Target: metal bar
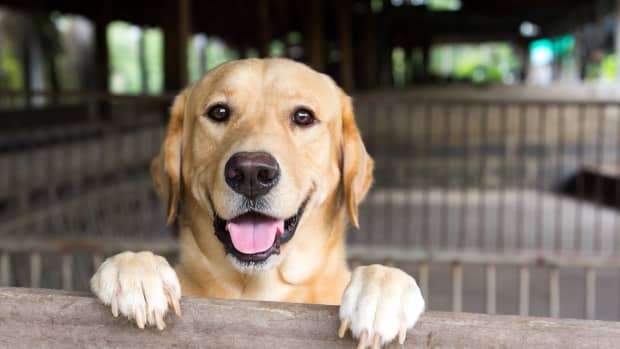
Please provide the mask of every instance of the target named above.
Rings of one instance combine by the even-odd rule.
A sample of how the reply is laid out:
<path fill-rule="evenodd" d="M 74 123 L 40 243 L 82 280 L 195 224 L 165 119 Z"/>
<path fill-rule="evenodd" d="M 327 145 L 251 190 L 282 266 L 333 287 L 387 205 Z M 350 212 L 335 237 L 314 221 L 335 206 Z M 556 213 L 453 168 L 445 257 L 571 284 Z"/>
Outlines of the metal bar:
<path fill-rule="evenodd" d="M 557 143 L 557 149 L 555 165 L 558 172 L 563 173 L 564 165 L 562 161 L 565 151 L 565 134 L 564 136 L 565 128 L 565 109 L 559 106 L 558 107 L 558 123 L 557 130 L 558 134 Z M 555 219 L 554 242 L 554 248 L 557 252 L 561 252 L 563 248 L 562 237 L 562 226 L 563 222 L 562 218 L 563 214 L 563 203 L 564 201 L 562 197 L 558 197 L 555 206 Z"/>
<path fill-rule="evenodd" d="M 585 283 L 585 302 L 586 306 L 585 308 L 586 312 L 585 315 L 586 319 L 596 319 L 596 271 L 591 268 L 586 268 Z"/>
<path fill-rule="evenodd" d="M 584 233 L 582 225 L 583 213 L 583 201 L 585 198 L 585 185 L 583 175 L 578 175 L 576 183 L 577 207 L 577 211 L 575 214 L 575 247 L 574 249 L 576 253 L 582 252 L 583 236 Z M 584 164 L 585 142 L 586 144 L 585 131 L 585 118 L 584 111 L 585 107 L 581 106 L 578 106 L 579 110 L 578 117 L 578 144 L 579 142 L 577 159 L 578 165 L 578 170 L 583 168 Z"/>
<path fill-rule="evenodd" d="M 550 268 L 549 273 L 549 316 L 555 318 L 559 318 L 560 312 L 560 304 L 559 300 L 560 296 L 559 281 L 559 272 L 558 268 L 554 266 Z"/>
<path fill-rule="evenodd" d="M 493 264 L 488 264 L 485 269 L 486 273 L 486 312 L 489 314 L 495 314 L 497 310 L 496 307 L 497 294 L 496 271 L 496 266 Z"/>
<path fill-rule="evenodd" d="M 524 316 L 528 316 L 530 307 L 530 278 L 529 267 L 524 265 L 519 267 L 519 315 Z"/>
<path fill-rule="evenodd" d="M 450 185 L 447 171 L 441 171 L 440 178 L 440 186 L 438 190 L 440 211 L 439 215 L 440 219 L 439 224 L 440 246 L 443 248 L 448 248 L 448 225 L 449 221 L 448 212 L 448 193 Z M 442 116 L 443 124 L 443 141 L 440 146 L 447 147 L 445 162 L 449 169 L 451 161 L 451 138 L 450 107 L 444 104 L 440 105 L 440 109 L 443 114 Z"/>
<path fill-rule="evenodd" d="M 407 217 L 411 217 L 414 210 L 412 197 L 414 190 L 414 181 L 413 174 L 415 173 L 413 168 L 415 161 L 416 151 L 416 147 L 414 133 L 414 124 L 413 120 L 414 116 L 414 104 L 410 103 L 405 106 L 405 123 L 404 128 L 409 137 L 407 137 L 407 147 L 409 151 L 405 163 L 406 163 L 405 172 L 405 182 L 404 187 L 407 188 L 409 195 L 405 207 Z M 404 236 L 403 243 L 409 246 L 413 246 L 416 242 L 412 233 L 406 233 L 404 227 L 402 227 Z"/>
<path fill-rule="evenodd" d="M 373 152 L 378 155 L 381 151 L 379 141 L 380 135 L 380 131 L 378 127 L 379 120 L 378 113 L 378 107 L 376 103 L 370 103 L 368 108 L 369 112 L 369 122 L 372 126 L 372 131 L 373 136 L 371 137 L 372 143 L 371 141 Z M 380 231 L 381 228 L 380 223 L 380 213 L 378 208 L 373 206 L 371 210 L 371 215 L 370 220 L 373 224 L 372 231 Z M 375 234 L 365 234 L 362 241 L 369 242 L 373 242 L 373 238 Z M 377 165 L 380 164 L 379 160 Z"/>
<path fill-rule="evenodd" d="M 73 290 L 73 260 L 72 255 L 68 254 L 63 254 L 61 258 L 61 268 L 62 288 L 65 290 Z"/>
<path fill-rule="evenodd" d="M 453 263 L 452 266 L 452 312 L 462 312 L 462 304 L 463 282 L 463 271 L 461 263 Z"/>
<path fill-rule="evenodd" d="M 380 139 L 381 143 L 381 147 L 382 157 L 384 161 L 384 169 L 385 173 L 395 173 L 394 163 L 398 161 L 391 161 L 390 157 L 391 153 L 389 147 L 391 143 L 389 135 L 394 135 L 394 130 L 395 116 L 393 107 L 391 104 L 387 106 L 381 121 L 383 133 Z M 375 244 L 379 243 L 387 237 L 387 241 L 393 241 L 396 231 L 395 231 L 393 222 L 394 220 L 393 215 L 394 211 L 392 193 L 394 188 L 387 182 L 382 184 L 386 189 L 386 201 L 383 206 L 382 216 L 383 218 L 383 231 L 388 233 L 386 234 L 371 234 L 376 238 L 372 240 Z"/>
<path fill-rule="evenodd" d="M 41 288 L 41 255 L 37 252 L 33 252 L 29 254 L 30 277 L 30 288 Z"/>
<path fill-rule="evenodd" d="M 480 127 L 480 144 L 479 148 L 481 153 L 479 157 L 479 167 L 480 177 L 478 185 L 479 195 L 479 202 L 478 221 L 479 219 L 477 248 L 484 249 L 487 243 L 486 238 L 487 231 L 486 226 L 486 216 L 485 197 L 486 186 L 487 158 L 486 153 L 488 149 L 489 107 L 491 107 L 487 104 L 485 105 L 481 105 L 481 111 L 479 127 Z"/>
<path fill-rule="evenodd" d="M 614 231 L 615 247 L 614 253 L 616 254 L 620 253 L 620 186 L 618 183 L 616 186 L 616 206 L 617 212 L 616 212 L 614 225 L 615 227 Z M 616 135 L 616 155 L 615 153 L 616 160 L 616 164 L 620 165 L 620 121 L 617 120 Z M 620 114 L 620 106 L 616 104 L 616 111 Z"/>
<path fill-rule="evenodd" d="M 428 173 L 423 181 L 422 200 L 422 218 L 423 241 L 422 245 L 429 249 L 433 246 L 430 237 L 430 203 L 429 196 L 430 198 L 431 179 L 432 177 Z M 426 154 L 426 162 L 427 160 L 426 170 L 429 171 L 432 165 L 431 160 L 432 134 L 432 107 L 428 104 L 424 104 L 424 110 L 423 108 L 425 123 L 425 142 L 424 150 Z"/>
<path fill-rule="evenodd" d="M 12 286 L 11 269 L 11 261 L 10 254 L 6 252 L 2 252 L 0 255 L 0 285 L 5 287 Z"/>
<path fill-rule="evenodd" d="M 596 166 L 603 166 L 603 145 L 605 132 L 604 125 L 604 106 L 599 107 L 597 118 L 597 135 L 596 158 Z M 603 210 L 599 209 L 596 215 L 593 234 L 594 234 L 594 251 L 598 252 L 602 252 L 603 245 L 602 242 L 602 218 Z M 599 177 L 595 183 L 595 201 L 599 206 L 603 206 L 603 188 L 601 179 Z"/>
<path fill-rule="evenodd" d="M 507 140 L 507 105 L 501 105 L 499 114 L 499 136 L 498 143 L 504 142 L 503 147 L 504 153 L 501 160 L 500 181 L 498 192 L 498 210 L 496 226 L 497 241 L 496 242 L 496 249 L 501 250 L 506 248 L 505 241 L 505 225 L 506 185 L 507 185 L 506 180 L 508 175 L 507 162 L 508 155 L 507 152 L 508 147 Z"/>
<path fill-rule="evenodd" d="M 547 106 L 543 104 L 540 108 L 539 123 L 539 158 L 537 178 L 538 186 L 538 197 L 536 203 L 536 212 L 543 212 L 545 183 L 545 163 L 546 165 L 545 156 L 545 151 L 546 143 L 545 145 L 546 133 L 546 122 Z M 541 251 L 544 250 L 544 242 L 543 238 L 544 232 L 544 214 L 538 214 L 536 224 L 536 249 Z"/>
<path fill-rule="evenodd" d="M 467 107 L 464 103 L 461 107 L 461 118 L 462 122 L 461 129 L 462 145 L 465 151 L 461 165 L 463 171 L 461 185 L 461 192 L 462 198 L 460 208 L 460 215 L 459 219 L 460 229 L 459 240 L 457 246 L 460 248 L 465 248 L 468 232 L 467 216 L 468 210 L 468 201 L 469 173 L 468 169 L 470 161 L 470 147 L 468 127 L 469 127 L 468 119 L 469 113 L 465 111 Z"/>
<path fill-rule="evenodd" d="M 523 105 L 519 105 L 518 108 L 518 140 L 516 148 L 517 152 L 516 156 L 520 160 L 519 171 L 522 171 L 516 180 L 519 191 L 516 216 L 516 249 L 520 250 L 524 248 L 525 220 L 524 193 L 527 179 L 526 160 L 527 155 L 526 150 L 526 135 L 527 123 L 526 125 L 527 117 L 527 109 L 524 109 Z M 521 151 L 521 156 L 518 155 L 519 151 Z"/>

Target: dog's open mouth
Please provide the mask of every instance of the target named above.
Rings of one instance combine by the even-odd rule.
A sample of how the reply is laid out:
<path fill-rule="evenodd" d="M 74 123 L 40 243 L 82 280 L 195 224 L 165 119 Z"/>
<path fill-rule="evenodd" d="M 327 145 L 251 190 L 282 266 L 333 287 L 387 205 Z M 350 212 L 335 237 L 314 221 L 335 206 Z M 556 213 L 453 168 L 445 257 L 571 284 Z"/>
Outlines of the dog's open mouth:
<path fill-rule="evenodd" d="M 215 214 L 214 227 L 215 232 L 218 238 L 225 246 L 227 253 L 231 254 L 239 260 L 245 262 L 262 262 L 268 259 L 271 255 L 280 253 L 280 246 L 288 241 L 293 237 L 305 207 L 305 203 L 300 207 L 295 215 L 287 219 L 282 219 L 270 217 L 260 213 L 252 211 L 226 221 Z"/>

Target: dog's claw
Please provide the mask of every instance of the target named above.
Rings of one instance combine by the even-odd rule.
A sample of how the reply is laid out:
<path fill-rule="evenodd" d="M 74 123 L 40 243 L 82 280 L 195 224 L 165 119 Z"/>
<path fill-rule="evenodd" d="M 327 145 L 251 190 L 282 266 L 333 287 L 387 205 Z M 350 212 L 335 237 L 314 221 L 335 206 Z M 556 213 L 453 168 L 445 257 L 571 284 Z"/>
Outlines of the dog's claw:
<path fill-rule="evenodd" d="M 338 333 L 339 338 L 343 338 L 350 324 L 350 320 L 348 319 L 346 319 L 342 321 L 341 320 L 341 324 L 339 328 Z"/>
<path fill-rule="evenodd" d="M 165 291 L 168 302 L 171 306 L 174 312 L 177 317 L 181 317 L 182 314 L 179 302 L 179 300 L 173 296 L 171 291 L 170 289 L 166 287 Z"/>
<path fill-rule="evenodd" d="M 366 343 L 368 335 L 368 331 L 367 330 L 363 330 L 360 335 L 359 338 L 357 349 L 363 349 L 366 347 Z"/>
<path fill-rule="evenodd" d="M 145 319 L 144 319 L 142 311 L 138 309 L 136 309 L 134 315 L 136 322 L 137 326 L 141 329 L 144 329 L 145 325 Z"/>
<path fill-rule="evenodd" d="M 372 349 L 379 349 L 380 347 L 381 340 L 381 336 L 377 334 L 376 333 L 373 337 L 372 344 Z"/>
<path fill-rule="evenodd" d="M 117 318 L 119 315 L 118 300 L 116 296 L 114 296 L 111 301 L 111 311 L 114 317 Z"/>
<path fill-rule="evenodd" d="M 166 325 L 163 319 L 163 317 L 161 313 L 154 310 L 153 311 L 153 315 L 156 322 L 156 325 L 159 330 L 164 330 L 166 327 Z"/>
<path fill-rule="evenodd" d="M 406 337 L 407 331 L 406 324 L 403 322 L 401 325 L 399 332 L 398 339 L 399 344 L 402 345 L 404 344 Z"/>

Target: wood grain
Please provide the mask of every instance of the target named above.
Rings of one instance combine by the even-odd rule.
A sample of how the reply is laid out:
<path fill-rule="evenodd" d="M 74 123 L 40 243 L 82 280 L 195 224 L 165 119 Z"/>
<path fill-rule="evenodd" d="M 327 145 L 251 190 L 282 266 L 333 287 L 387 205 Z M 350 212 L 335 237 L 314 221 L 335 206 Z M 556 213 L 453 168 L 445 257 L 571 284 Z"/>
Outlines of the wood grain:
<path fill-rule="evenodd" d="M 336 333 L 338 326 L 337 307 L 329 306 L 263 302 L 184 298 L 181 303 L 183 314 L 181 318 L 167 317 L 168 328 L 161 332 L 155 329 L 140 330 L 125 319 L 113 318 L 108 309 L 88 294 L 36 289 L 0 288 L 0 347 L 12 349 L 42 347 L 65 348 L 202 348 L 354 348 L 354 341 L 349 337 L 338 340 Z M 561 320 L 540 318 L 457 313 L 428 312 L 424 314 L 415 328 L 410 331 L 404 347 L 413 348 L 617 348 L 620 342 L 620 323 L 578 320 Z"/>

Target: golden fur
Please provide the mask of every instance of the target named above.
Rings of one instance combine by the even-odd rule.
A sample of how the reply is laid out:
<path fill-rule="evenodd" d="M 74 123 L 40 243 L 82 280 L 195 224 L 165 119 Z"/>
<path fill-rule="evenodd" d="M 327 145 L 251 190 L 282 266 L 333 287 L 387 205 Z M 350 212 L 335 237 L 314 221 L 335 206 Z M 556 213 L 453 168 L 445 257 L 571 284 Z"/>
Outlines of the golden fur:
<path fill-rule="evenodd" d="M 237 299 L 248 299 L 313 303 L 338 304 L 351 275 L 346 261 L 345 244 L 346 217 L 357 227 L 357 208 L 371 186 L 373 162 L 366 151 L 357 128 L 350 99 L 329 77 L 315 72 L 304 65 L 283 59 L 249 59 L 223 64 L 186 89 L 174 100 L 167 135 L 161 151 L 151 166 L 156 190 L 168 206 L 168 222 L 178 221 L 180 236 L 180 260 L 176 270 L 184 295 Z M 222 244 L 215 235 L 213 226 L 214 210 L 226 220 L 235 216 L 230 191 L 223 178 L 223 167 L 232 154 L 242 151 L 264 151 L 274 155 L 282 169 L 282 178 L 271 194 L 273 216 L 291 217 L 308 197 L 308 204 L 293 239 L 282 246 L 280 260 L 273 268 L 251 271 L 240 270 L 231 263 Z M 231 106 L 234 114 L 226 124 L 216 124 L 203 116 L 210 105 L 224 102 Z M 314 126 L 303 128 L 291 124 L 290 114 L 299 106 L 311 109 L 320 121 Z"/>

